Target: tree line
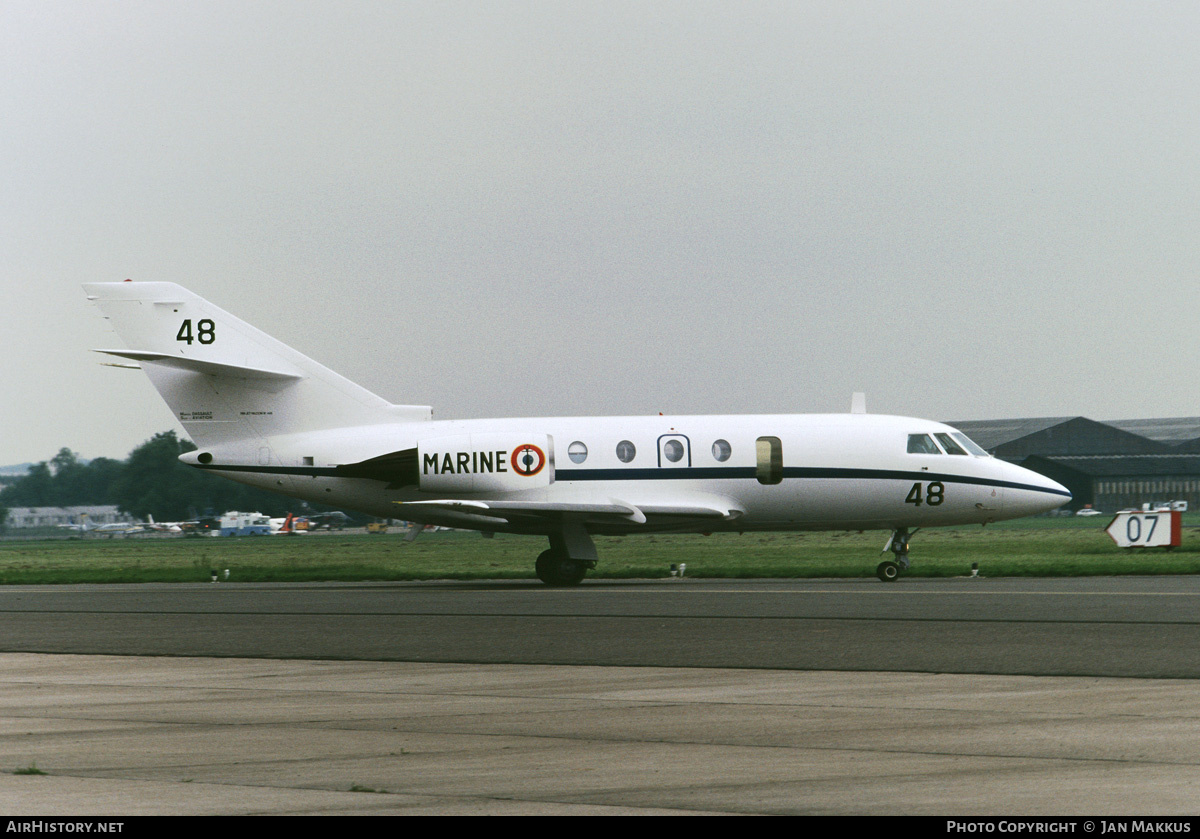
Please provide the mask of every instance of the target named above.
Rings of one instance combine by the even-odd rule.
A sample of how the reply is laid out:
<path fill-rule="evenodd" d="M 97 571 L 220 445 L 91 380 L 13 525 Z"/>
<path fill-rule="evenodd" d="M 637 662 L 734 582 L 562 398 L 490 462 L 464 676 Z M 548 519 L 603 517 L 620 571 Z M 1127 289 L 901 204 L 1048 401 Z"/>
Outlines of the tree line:
<path fill-rule="evenodd" d="M 309 511 L 305 502 L 223 479 L 181 463 L 177 457 L 196 448 L 190 441 L 178 439 L 174 431 L 167 431 L 156 435 L 132 451 L 125 462 L 103 457 L 84 463 L 67 447 L 49 460 L 35 464 L 27 474 L 7 484 L 0 492 L 0 525 L 2 529 L 8 508 L 19 507 L 111 505 L 141 521 L 151 516 L 160 521 L 184 521 L 232 510 L 257 511 L 272 516 Z"/>

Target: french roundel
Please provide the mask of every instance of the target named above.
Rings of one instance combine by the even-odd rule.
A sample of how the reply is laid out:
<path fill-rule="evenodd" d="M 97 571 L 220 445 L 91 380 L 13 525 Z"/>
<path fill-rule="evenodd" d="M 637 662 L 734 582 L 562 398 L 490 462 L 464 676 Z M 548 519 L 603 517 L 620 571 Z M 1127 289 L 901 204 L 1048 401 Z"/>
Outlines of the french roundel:
<path fill-rule="evenodd" d="M 516 447 L 512 452 L 510 459 L 510 463 L 514 471 L 519 475 L 529 477 L 538 474 L 546 464 L 546 456 L 542 449 L 532 444 L 523 444 Z"/>

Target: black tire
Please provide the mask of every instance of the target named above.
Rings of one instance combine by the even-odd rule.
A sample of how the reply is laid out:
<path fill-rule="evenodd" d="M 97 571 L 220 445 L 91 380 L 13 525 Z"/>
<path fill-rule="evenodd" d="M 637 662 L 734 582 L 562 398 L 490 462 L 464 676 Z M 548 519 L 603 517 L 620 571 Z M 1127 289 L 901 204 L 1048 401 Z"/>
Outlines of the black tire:
<path fill-rule="evenodd" d="M 885 582 L 893 582 L 900 576 L 901 570 L 897 563 L 890 561 L 883 561 L 877 567 L 876 572 L 879 579 Z"/>
<path fill-rule="evenodd" d="M 569 586 L 578 585 L 584 578 L 588 569 L 587 563 L 559 555 L 552 550 L 546 550 L 537 559 L 535 567 L 538 578 L 544 583 L 551 586 Z"/>

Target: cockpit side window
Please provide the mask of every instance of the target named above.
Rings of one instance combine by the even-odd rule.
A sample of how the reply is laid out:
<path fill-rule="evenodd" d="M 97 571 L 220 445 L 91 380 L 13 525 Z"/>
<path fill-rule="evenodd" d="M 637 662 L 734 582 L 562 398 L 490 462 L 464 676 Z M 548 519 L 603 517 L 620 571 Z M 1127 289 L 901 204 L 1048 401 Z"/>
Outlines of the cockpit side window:
<path fill-rule="evenodd" d="M 935 436 L 947 454 L 954 455 L 959 455 L 966 456 L 967 452 L 947 433 L 936 433 Z"/>
<path fill-rule="evenodd" d="M 963 433 L 955 431 L 952 436 L 960 443 L 973 455 L 983 457 L 990 457 L 987 451 L 982 448 Z"/>
<path fill-rule="evenodd" d="M 913 454 L 926 454 L 939 455 L 942 453 L 932 439 L 928 434 L 909 434 L 908 439 L 907 452 Z"/>

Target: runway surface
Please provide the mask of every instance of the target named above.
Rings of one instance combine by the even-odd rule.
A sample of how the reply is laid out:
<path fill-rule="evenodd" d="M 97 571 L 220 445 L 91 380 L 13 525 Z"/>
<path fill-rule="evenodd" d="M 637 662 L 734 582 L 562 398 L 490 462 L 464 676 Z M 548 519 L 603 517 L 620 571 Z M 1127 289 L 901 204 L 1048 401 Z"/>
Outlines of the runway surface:
<path fill-rule="evenodd" d="M 1184 815 L 1196 812 L 1200 779 L 1200 579 L 1166 577 L 1061 580 L 719 581 L 590 582 L 569 591 L 522 583 L 61 586 L 0 588 L 0 799 L 8 815 L 244 814 L 785 813 L 972 815 Z M 12 772 L 36 764 L 45 777 Z"/>
<path fill-rule="evenodd" d="M 280 585 L 235 584 L 0 587 L 0 648 L 7 651 L 142 655 L 232 656 L 448 662 L 709 667 L 1200 678 L 1200 577 L 1131 578 L 906 580 L 892 585 L 873 581 L 708 581 L 589 582 L 573 589 L 551 589 L 536 583 L 415 583 Z"/>

